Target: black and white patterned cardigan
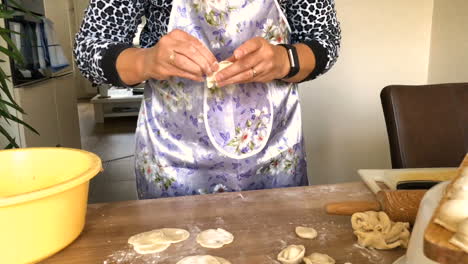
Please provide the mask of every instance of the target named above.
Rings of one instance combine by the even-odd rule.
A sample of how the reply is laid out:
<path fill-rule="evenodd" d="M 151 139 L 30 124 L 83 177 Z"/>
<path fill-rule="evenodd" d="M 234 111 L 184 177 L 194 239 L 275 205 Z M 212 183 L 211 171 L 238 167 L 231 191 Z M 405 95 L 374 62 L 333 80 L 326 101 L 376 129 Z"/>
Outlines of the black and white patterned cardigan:
<path fill-rule="evenodd" d="M 85 77 L 95 84 L 107 83 L 119 86 L 124 86 L 117 73 L 115 62 L 118 56 L 123 50 L 132 46 L 133 39 L 143 16 L 147 17 L 147 23 L 140 37 L 141 47 L 150 47 L 156 44 L 161 37 L 166 34 L 172 5 L 172 1 L 168 0 L 90 0 L 90 6 L 86 9 L 84 19 L 79 32 L 75 39 L 74 54 L 77 65 Z M 304 81 L 313 79 L 329 70 L 337 60 L 341 37 L 341 32 L 336 15 L 334 0 L 279 0 L 280 5 L 287 17 L 292 28 L 291 43 L 305 43 L 312 49 L 316 58 L 316 68 Z"/>

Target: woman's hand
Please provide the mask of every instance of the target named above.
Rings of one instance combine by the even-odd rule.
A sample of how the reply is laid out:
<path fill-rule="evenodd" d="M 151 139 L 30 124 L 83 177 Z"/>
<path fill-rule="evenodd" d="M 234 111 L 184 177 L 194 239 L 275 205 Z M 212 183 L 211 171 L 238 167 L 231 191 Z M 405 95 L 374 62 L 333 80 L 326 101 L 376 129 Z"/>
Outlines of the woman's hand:
<path fill-rule="evenodd" d="M 179 30 L 174 30 L 160 39 L 154 47 L 145 49 L 130 48 L 122 52 L 117 60 L 117 69 L 122 80 L 128 84 L 135 84 L 149 79 L 166 80 L 173 76 L 189 79 L 202 82 L 204 74 L 208 76 L 218 69 L 217 60 L 210 50 L 201 43 L 198 39 L 183 31 Z"/>
<path fill-rule="evenodd" d="M 216 80 L 219 86 L 223 86 L 240 83 L 259 82 L 270 82 L 276 79 L 280 79 L 287 75 L 290 67 L 289 60 L 286 49 L 281 46 L 272 45 L 268 41 L 261 37 L 256 37 L 247 41 L 234 51 L 234 56 L 228 59 L 230 61 L 234 63 L 234 64 L 216 74 Z"/>

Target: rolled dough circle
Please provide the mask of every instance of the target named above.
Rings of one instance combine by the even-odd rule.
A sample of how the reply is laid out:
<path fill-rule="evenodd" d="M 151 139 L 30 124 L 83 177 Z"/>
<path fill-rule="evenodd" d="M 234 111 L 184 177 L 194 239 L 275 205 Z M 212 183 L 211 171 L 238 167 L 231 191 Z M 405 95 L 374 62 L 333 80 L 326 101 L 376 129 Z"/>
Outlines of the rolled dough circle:
<path fill-rule="evenodd" d="M 165 228 L 161 229 L 157 229 L 146 232 L 141 233 L 133 236 L 128 239 L 128 243 L 134 246 L 135 251 L 141 254 L 148 254 L 161 252 L 168 248 L 171 244 L 181 242 L 185 240 L 190 236 L 189 232 L 183 229 L 169 228 Z"/>
<path fill-rule="evenodd" d="M 167 244 L 155 244 L 144 246 L 134 246 L 134 249 L 137 253 L 142 254 L 148 254 L 157 253 L 161 252 L 165 250 L 172 244 L 168 243 L 165 243 Z"/>
<path fill-rule="evenodd" d="M 299 227 L 296 227 L 295 231 L 298 236 L 305 239 L 313 239 L 317 237 L 317 231 L 313 228 L 305 227 L 301 226 L 297 226 Z"/>
<path fill-rule="evenodd" d="M 304 258 L 303 260 L 305 264 L 335 264 L 335 260 L 329 256 L 325 254 L 317 253 L 312 253 L 311 255 Z"/>
<path fill-rule="evenodd" d="M 302 245 L 290 245 L 284 249 L 279 253 L 277 258 L 281 263 L 286 264 L 297 264 L 301 263 L 303 258 L 305 254 L 305 247 Z"/>
<path fill-rule="evenodd" d="M 209 255 L 200 255 L 196 256 L 192 256 L 186 257 L 176 263 L 177 264 L 230 264 L 232 263 L 223 258 L 211 256 Z"/>
<path fill-rule="evenodd" d="M 198 235 L 196 240 L 202 247 L 209 248 L 220 248 L 224 246 L 225 245 L 232 243 L 234 239 L 234 236 L 226 230 L 218 228 L 219 229 L 209 229 L 202 232 Z"/>

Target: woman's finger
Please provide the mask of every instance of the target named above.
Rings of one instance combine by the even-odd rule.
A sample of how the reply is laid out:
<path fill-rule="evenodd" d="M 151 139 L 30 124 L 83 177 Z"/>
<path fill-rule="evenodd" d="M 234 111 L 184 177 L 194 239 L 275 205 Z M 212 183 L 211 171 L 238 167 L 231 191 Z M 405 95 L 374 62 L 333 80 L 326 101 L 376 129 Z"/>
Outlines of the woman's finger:
<path fill-rule="evenodd" d="M 206 59 L 203 60 L 207 62 L 204 68 L 205 74 L 210 75 L 218 69 L 217 60 L 210 50 L 200 41 L 195 37 L 181 30 L 177 29 L 168 34 L 168 35 L 175 40 L 186 44 L 190 44 L 193 47 Z"/>
<path fill-rule="evenodd" d="M 203 82 L 204 80 L 203 78 L 199 76 L 186 71 L 180 69 L 174 66 L 170 66 L 168 69 L 169 72 L 171 76 L 174 76 L 182 78 L 188 79 L 199 82 Z"/>
<path fill-rule="evenodd" d="M 222 83 L 224 81 L 232 78 L 232 77 L 237 75 L 254 67 L 261 62 L 261 57 L 256 53 L 252 53 L 254 54 L 249 54 L 249 55 L 240 60 L 235 61 L 232 65 L 224 69 L 218 73 L 216 75 L 216 80 L 218 83 Z"/>
<path fill-rule="evenodd" d="M 247 41 L 237 48 L 234 52 L 234 57 L 238 60 L 249 54 L 250 54 L 262 48 L 263 44 L 265 40 L 263 38 L 259 37 L 255 37 Z"/>
<path fill-rule="evenodd" d="M 197 76 L 201 77 L 203 76 L 203 72 L 199 65 L 195 63 L 184 55 L 176 52 L 174 52 L 173 59 L 171 62 L 172 65 L 183 71 L 185 71 Z"/>
<path fill-rule="evenodd" d="M 211 66 L 207 60 L 198 50 L 192 43 L 188 42 L 179 42 L 173 46 L 173 51 L 186 57 L 199 66 L 208 77 L 210 75 L 214 72 L 211 70 Z"/>
<path fill-rule="evenodd" d="M 255 68 L 251 68 L 249 69 L 244 71 L 222 82 L 217 83 L 221 87 L 228 85 L 234 84 L 245 83 L 258 82 L 259 74 L 262 74 Z"/>

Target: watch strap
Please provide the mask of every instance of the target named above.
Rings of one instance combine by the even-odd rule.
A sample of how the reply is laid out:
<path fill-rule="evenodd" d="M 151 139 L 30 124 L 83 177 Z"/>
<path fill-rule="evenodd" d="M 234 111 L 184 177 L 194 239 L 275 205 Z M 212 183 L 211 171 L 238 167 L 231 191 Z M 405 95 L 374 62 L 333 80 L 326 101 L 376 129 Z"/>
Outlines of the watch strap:
<path fill-rule="evenodd" d="M 299 57 L 295 46 L 288 44 L 278 44 L 286 49 L 288 55 L 290 66 L 290 70 L 288 74 L 284 77 L 281 79 L 286 79 L 290 78 L 294 76 L 299 72 L 300 68 L 299 61 Z"/>

